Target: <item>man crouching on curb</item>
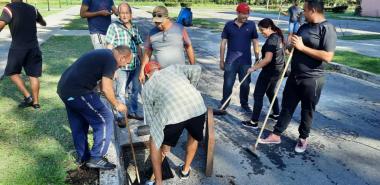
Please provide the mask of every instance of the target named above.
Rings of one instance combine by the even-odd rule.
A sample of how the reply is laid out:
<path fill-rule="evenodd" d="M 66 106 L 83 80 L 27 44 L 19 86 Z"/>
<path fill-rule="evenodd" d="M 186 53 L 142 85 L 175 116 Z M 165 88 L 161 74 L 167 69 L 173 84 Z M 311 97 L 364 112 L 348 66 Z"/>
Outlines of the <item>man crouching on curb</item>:
<path fill-rule="evenodd" d="M 106 155 L 113 131 L 113 122 L 114 118 L 112 113 L 101 101 L 99 95 L 94 90 L 100 80 L 102 81 L 101 89 L 109 103 L 119 112 L 127 112 L 127 107 L 116 99 L 113 89 L 113 82 L 114 74 L 117 69 L 130 63 L 132 57 L 131 50 L 126 46 L 119 46 L 111 50 L 103 49 L 93 50 L 83 55 L 68 68 L 62 75 L 58 84 L 57 93 L 64 103 L 66 108 L 72 134 L 73 140 L 78 157 L 78 163 L 85 163 L 90 168 L 96 168 L 108 170 L 117 167 L 111 163 L 104 157 Z M 94 139 L 93 146 L 90 151 L 87 138 L 89 127 L 92 126 Z"/>
<path fill-rule="evenodd" d="M 162 177 L 161 166 L 163 155 L 169 153 L 171 147 L 176 145 L 181 134 L 185 128 L 189 132 L 186 152 L 185 163 L 179 166 L 180 179 L 188 178 L 191 170 L 190 165 L 195 155 L 198 146 L 198 142 L 203 139 L 203 133 L 206 108 L 202 97 L 199 91 L 195 88 L 201 76 L 201 67 L 196 65 L 173 65 L 161 70 L 159 63 L 151 61 L 144 67 L 144 72 L 148 79 L 142 91 L 144 110 L 147 122 L 150 126 L 150 147 L 151 159 L 153 167 L 153 172 L 155 176 L 155 185 L 162 185 Z"/>

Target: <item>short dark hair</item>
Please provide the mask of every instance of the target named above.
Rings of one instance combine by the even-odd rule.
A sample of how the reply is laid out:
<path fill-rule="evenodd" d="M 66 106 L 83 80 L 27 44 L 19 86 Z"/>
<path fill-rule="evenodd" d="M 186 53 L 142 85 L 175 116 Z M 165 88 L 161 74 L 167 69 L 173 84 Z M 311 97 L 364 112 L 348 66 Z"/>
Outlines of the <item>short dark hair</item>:
<path fill-rule="evenodd" d="M 113 49 L 115 50 L 120 54 L 124 55 L 128 55 L 131 54 L 131 50 L 128 46 L 122 45 L 118 46 Z"/>
<path fill-rule="evenodd" d="M 323 0 L 305 0 L 305 3 L 307 3 L 308 9 L 314 9 L 319 13 L 323 13 L 324 11 L 324 4 Z"/>

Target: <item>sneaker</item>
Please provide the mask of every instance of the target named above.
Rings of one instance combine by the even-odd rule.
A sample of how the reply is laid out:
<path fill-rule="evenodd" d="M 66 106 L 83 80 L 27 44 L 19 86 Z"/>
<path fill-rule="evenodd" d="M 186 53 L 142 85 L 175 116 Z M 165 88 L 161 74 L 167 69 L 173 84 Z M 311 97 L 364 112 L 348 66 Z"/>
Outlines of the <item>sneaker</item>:
<path fill-rule="evenodd" d="M 277 121 L 279 117 L 279 115 L 277 114 L 270 114 L 269 117 L 270 118 Z"/>
<path fill-rule="evenodd" d="M 124 118 L 120 117 L 116 117 L 115 120 L 115 121 L 117 124 L 119 128 L 125 128 L 126 126 Z"/>
<path fill-rule="evenodd" d="M 249 113 L 252 112 L 252 109 L 247 105 L 243 106 L 241 106 L 241 109 L 245 112 Z"/>
<path fill-rule="evenodd" d="M 258 127 L 258 122 L 257 122 L 250 120 L 246 120 L 248 121 L 243 121 L 241 122 L 243 126 L 248 127 L 246 128 L 250 128 L 257 129 Z"/>
<path fill-rule="evenodd" d="M 145 183 L 145 185 L 155 185 L 155 181 L 147 180 Z"/>
<path fill-rule="evenodd" d="M 18 107 L 20 108 L 24 108 L 28 107 L 33 106 L 33 100 L 31 96 L 24 98 L 24 101 L 19 104 Z"/>
<path fill-rule="evenodd" d="M 220 108 L 216 109 L 213 109 L 213 115 L 226 115 L 227 113 L 228 112 L 224 109 L 218 109 Z"/>
<path fill-rule="evenodd" d="M 32 106 L 34 109 L 39 110 L 41 108 L 40 105 L 41 104 L 33 104 Z"/>
<path fill-rule="evenodd" d="M 281 143 L 281 139 L 280 136 L 274 135 L 276 134 L 271 133 L 267 138 L 263 139 L 260 138 L 259 141 L 259 143 L 264 144 L 279 144 Z"/>
<path fill-rule="evenodd" d="M 299 138 L 297 143 L 295 147 L 295 152 L 299 153 L 303 153 L 306 149 L 308 144 L 307 139 L 305 139 Z"/>
<path fill-rule="evenodd" d="M 102 159 L 90 159 L 87 163 L 86 161 L 86 166 L 90 168 L 96 168 L 100 169 L 109 170 L 113 169 L 117 166 L 115 164 L 111 163 L 105 158 L 100 158 Z"/>
<path fill-rule="evenodd" d="M 184 174 L 183 171 L 184 164 L 180 164 L 179 167 L 179 175 L 180 179 L 188 179 L 190 175 L 191 170 L 191 166 L 188 172 L 186 173 L 188 174 Z"/>
<path fill-rule="evenodd" d="M 133 119 L 140 120 L 144 120 L 144 117 L 142 116 L 140 116 L 136 113 L 130 113 L 132 114 L 128 114 L 128 118 Z"/>

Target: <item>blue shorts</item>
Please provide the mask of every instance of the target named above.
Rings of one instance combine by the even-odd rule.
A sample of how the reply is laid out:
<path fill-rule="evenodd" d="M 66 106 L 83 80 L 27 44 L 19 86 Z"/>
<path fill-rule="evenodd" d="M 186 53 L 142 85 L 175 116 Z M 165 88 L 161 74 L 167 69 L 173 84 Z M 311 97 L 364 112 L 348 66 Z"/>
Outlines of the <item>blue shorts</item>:
<path fill-rule="evenodd" d="M 289 22 L 289 25 L 288 30 L 289 34 L 297 33 L 298 30 L 300 26 L 300 23 L 298 22 Z"/>

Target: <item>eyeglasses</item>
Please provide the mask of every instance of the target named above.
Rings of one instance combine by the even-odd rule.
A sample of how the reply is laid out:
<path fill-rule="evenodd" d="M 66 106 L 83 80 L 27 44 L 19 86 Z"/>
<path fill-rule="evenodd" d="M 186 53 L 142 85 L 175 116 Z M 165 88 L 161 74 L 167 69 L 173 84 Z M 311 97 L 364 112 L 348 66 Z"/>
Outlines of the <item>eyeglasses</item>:
<path fill-rule="evenodd" d="M 165 16 L 164 15 L 156 13 L 152 13 L 152 16 L 155 17 L 161 18 Z"/>

